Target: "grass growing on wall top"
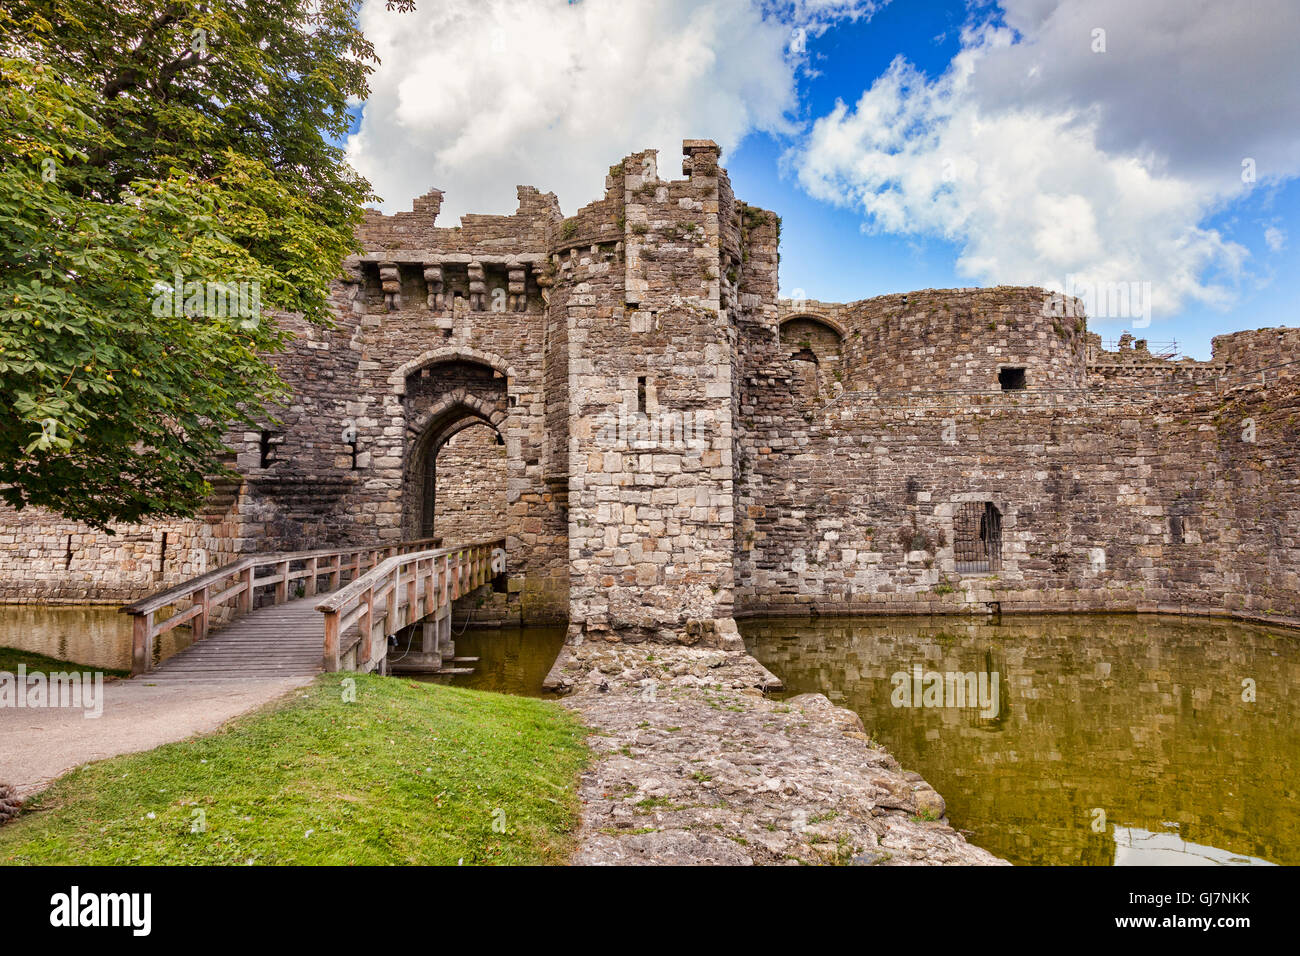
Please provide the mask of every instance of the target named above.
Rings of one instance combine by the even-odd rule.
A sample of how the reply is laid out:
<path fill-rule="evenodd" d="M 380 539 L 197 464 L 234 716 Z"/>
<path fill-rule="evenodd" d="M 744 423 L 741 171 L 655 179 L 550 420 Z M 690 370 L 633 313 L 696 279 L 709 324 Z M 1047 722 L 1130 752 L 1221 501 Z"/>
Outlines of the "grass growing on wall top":
<path fill-rule="evenodd" d="M 588 757 L 584 730 L 572 714 L 551 702 L 373 676 L 329 674 L 283 700 L 232 722 L 218 733 L 80 767 L 35 798 L 16 821 L 0 829 L 0 864 L 486 864 L 563 863 L 577 822 L 576 776 Z M 356 702 L 343 701 L 344 679 L 356 680 Z"/>

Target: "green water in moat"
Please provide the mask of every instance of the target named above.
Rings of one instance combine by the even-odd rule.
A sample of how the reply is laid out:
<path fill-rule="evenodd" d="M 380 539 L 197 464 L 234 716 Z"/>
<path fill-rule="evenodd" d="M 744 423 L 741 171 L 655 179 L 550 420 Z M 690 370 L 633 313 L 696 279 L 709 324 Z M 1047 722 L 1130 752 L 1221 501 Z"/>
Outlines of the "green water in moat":
<path fill-rule="evenodd" d="M 132 654 L 132 618 L 119 612 L 117 606 L 93 605 L 0 605 L 0 647 L 11 647 L 91 667 L 124 670 L 130 670 Z M 160 635 L 155 644 L 155 665 L 193 642 L 189 626 L 182 626 Z"/>
<path fill-rule="evenodd" d="M 868 731 L 908 769 L 920 772 L 947 800 L 949 820 L 973 843 L 1017 864 L 1300 864 L 1300 632 L 1221 621 L 1130 615 L 1005 616 L 996 625 L 951 618 L 768 619 L 743 621 L 741 630 L 752 653 L 786 683 L 786 695 L 817 691 L 860 714 Z M 925 673 L 984 674 L 991 701 L 992 674 L 999 676 L 995 716 L 933 696 L 918 707 L 903 701 L 899 671 L 913 677 L 916 664 Z M 1253 682 L 1255 700 L 1243 700 L 1247 680 Z"/>
<path fill-rule="evenodd" d="M 479 661 L 464 666 L 473 668 L 472 674 L 423 677 L 412 675 L 412 679 L 428 680 L 460 687 L 534 697 L 543 696 L 542 684 L 557 656 L 565 638 L 566 626 L 545 627 L 467 627 L 464 632 L 454 636 L 455 654 L 462 657 L 478 657 Z"/>

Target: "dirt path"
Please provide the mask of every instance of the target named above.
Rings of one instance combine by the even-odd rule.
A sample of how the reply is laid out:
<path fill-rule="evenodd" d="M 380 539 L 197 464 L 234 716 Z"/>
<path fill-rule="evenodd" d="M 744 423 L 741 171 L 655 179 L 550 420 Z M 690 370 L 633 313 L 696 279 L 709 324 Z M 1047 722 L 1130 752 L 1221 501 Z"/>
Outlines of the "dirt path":
<path fill-rule="evenodd" d="M 23 798 L 47 787 L 54 779 L 81 764 L 122 754 L 148 750 L 165 743 L 216 730 L 227 721 L 310 682 L 310 676 L 280 679 L 177 682 L 153 685 L 146 679 L 115 681 L 104 684 L 102 716 L 88 719 L 82 709 L 0 707 L 0 783 L 10 783 Z"/>

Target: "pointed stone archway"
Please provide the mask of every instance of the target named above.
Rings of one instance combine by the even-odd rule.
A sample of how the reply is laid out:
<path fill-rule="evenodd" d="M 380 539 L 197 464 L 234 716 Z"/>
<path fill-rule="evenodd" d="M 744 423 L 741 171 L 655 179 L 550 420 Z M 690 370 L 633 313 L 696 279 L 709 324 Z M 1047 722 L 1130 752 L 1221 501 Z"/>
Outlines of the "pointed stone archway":
<path fill-rule="evenodd" d="M 497 443 L 504 444 L 503 427 L 507 417 L 505 379 L 494 379 L 495 387 L 488 385 L 485 377 L 476 387 L 459 387 L 444 393 L 408 423 L 403 474 L 403 530 L 406 537 L 423 537 L 441 533 L 435 523 L 438 456 L 448 442 L 465 430 L 484 424 L 493 431 Z M 487 467 L 492 463 L 484 460 L 476 472 L 484 481 L 504 482 L 510 466 L 507 459 L 500 468 Z M 503 508 L 505 504 L 504 485 L 482 489 L 484 498 L 499 499 Z M 461 465 L 474 464 L 468 460 Z"/>

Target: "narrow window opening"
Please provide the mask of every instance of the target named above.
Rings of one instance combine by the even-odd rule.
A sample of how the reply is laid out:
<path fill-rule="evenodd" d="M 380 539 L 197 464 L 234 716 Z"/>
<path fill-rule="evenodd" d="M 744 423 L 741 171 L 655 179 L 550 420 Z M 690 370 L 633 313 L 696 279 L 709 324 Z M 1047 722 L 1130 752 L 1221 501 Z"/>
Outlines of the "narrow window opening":
<path fill-rule="evenodd" d="M 165 566 L 168 544 L 168 532 L 163 532 L 161 540 L 159 558 L 158 572 L 161 576 L 165 571 Z"/>
<path fill-rule="evenodd" d="M 1184 544 L 1184 520 L 1182 515 L 1172 515 L 1169 520 L 1170 526 L 1171 543 L 1176 544 Z"/>
<path fill-rule="evenodd" d="M 639 376 L 637 380 L 637 411 L 643 413 L 647 411 L 647 376 Z"/>
<path fill-rule="evenodd" d="M 66 542 L 65 569 L 66 571 L 70 566 L 73 558 L 72 539 L 72 535 L 68 534 Z"/>
<path fill-rule="evenodd" d="M 267 468 L 274 462 L 274 445 L 273 441 L 274 433 L 268 430 L 262 430 L 260 434 L 259 446 L 260 464 L 260 468 Z"/>
<path fill-rule="evenodd" d="M 999 368 L 998 379 L 1000 386 L 1003 391 L 1026 389 L 1026 369 L 1022 367 Z"/>
<path fill-rule="evenodd" d="M 355 471 L 359 469 L 358 462 L 358 450 L 359 444 L 356 426 L 351 420 L 346 420 L 340 436 L 344 445 L 348 448 L 350 456 L 350 470 Z"/>
<path fill-rule="evenodd" d="M 954 514 L 954 553 L 956 570 L 960 573 L 987 573 L 1001 571 L 1001 546 L 1002 514 L 992 502 L 962 502 L 957 504 Z"/>

